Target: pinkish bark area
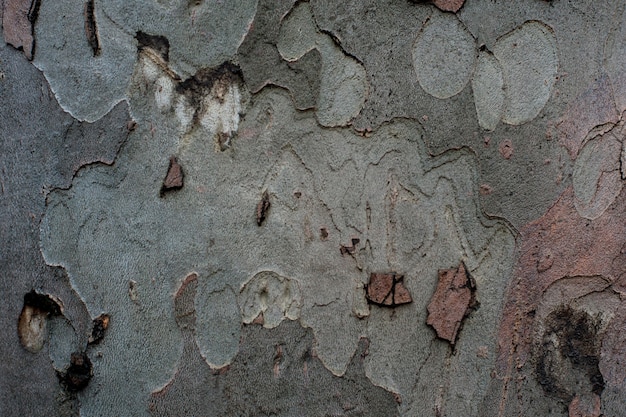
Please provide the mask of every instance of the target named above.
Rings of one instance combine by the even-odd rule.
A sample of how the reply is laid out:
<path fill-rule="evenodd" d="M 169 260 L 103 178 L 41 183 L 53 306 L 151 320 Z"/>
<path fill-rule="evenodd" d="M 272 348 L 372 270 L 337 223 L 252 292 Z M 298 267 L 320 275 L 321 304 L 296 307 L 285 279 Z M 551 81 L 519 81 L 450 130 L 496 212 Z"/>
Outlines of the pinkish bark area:
<path fill-rule="evenodd" d="M 6 42 L 18 49 L 23 49 L 24 53 L 28 59 L 32 59 L 35 45 L 33 33 L 33 25 L 37 15 L 37 11 L 40 1 L 38 0 L 5 0 L 3 3 L 2 17 L 3 35 Z"/>
<path fill-rule="evenodd" d="M 584 337 L 591 340 L 578 340 L 577 327 L 583 322 L 578 318 L 562 325 L 555 335 L 568 335 L 567 347 L 558 346 L 575 368 L 582 365 L 595 369 L 594 392 L 588 392 L 586 398 L 572 395 L 579 393 L 569 391 L 568 385 L 574 382 L 571 378 L 548 375 L 538 379 L 546 392 L 565 399 L 571 398 L 570 415 L 598 415 L 595 411 L 587 413 L 579 410 L 595 410 L 595 397 L 605 389 L 622 389 L 626 375 L 624 370 L 626 341 L 623 330 L 626 306 L 622 301 L 626 294 L 626 246 L 623 239 L 626 234 L 626 194 L 623 190 L 610 207 L 596 220 L 588 220 L 579 215 L 574 204 L 575 198 L 572 189 L 568 188 L 545 215 L 521 229 L 520 255 L 509 290 L 500 327 L 498 342 L 497 374 L 503 381 L 503 400 L 507 395 L 507 391 L 528 372 L 534 372 L 526 366 L 538 362 L 540 368 L 548 339 L 540 334 L 540 328 L 550 329 L 549 319 L 556 310 L 569 306 L 591 318 L 596 317 L 592 335 Z M 584 349 L 576 343 L 591 343 L 596 349 Z"/>

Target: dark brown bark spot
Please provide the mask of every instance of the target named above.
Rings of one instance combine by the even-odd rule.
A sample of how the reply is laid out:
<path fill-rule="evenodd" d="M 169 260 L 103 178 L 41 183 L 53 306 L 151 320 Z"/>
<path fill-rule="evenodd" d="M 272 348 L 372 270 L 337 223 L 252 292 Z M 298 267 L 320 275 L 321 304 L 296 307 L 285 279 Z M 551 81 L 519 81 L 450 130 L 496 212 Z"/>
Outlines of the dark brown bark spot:
<path fill-rule="evenodd" d="M 271 204 L 267 190 L 265 190 L 262 195 L 261 199 L 257 205 L 256 210 L 256 221 L 258 226 L 261 226 L 265 220 L 268 214 Z"/>

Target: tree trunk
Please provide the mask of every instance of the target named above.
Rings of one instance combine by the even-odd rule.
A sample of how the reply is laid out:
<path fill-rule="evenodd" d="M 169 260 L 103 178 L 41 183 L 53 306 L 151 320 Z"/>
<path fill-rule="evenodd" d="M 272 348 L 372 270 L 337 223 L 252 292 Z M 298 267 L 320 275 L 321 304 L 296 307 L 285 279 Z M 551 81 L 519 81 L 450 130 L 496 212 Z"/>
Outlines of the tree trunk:
<path fill-rule="evenodd" d="M 1 4 L 0 107 L 0 294 L 0 416 L 538 416 L 625 416 L 626 266 L 625 115 L 626 105 L 626 5 L 620 1 L 362 0 L 259 0 L 171 2 L 5 0 Z"/>

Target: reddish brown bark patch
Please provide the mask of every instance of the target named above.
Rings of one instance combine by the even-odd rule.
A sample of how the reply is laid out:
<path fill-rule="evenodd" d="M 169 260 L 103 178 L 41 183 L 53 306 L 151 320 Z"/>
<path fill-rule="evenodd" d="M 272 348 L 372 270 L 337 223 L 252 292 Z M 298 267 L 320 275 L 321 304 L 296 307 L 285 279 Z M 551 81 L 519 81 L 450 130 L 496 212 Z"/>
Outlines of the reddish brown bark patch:
<path fill-rule="evenodd" d="M 393 273 L 371 273 L 370 280 L 366 287 L 366 298 L 370 303 L 382 306 L 393 307 L 412 302 L 412 298 L 408 290 L 403 283 L 404 276 Z"/>
<path fill-rule="evenodd" d="M 21 49 L 29 60 L 32 60 L 35 46 L 34 31 L 34 25 L 39 12 L 40 0 L 5 0 L 3 6 L 2 22 L 3 28 L 3 35 L 6 42 L 16 48 Z"/>
<path fill-rule="evenodd" d="M 428 310 L 427 324 L 433 327 L 436 331 L 439 338 L 449 341 L 454 346 L 463 321 L 477 305 L 475 294 L 476 288 L 474 280 L 467 272 L 463 263 L 461 263 L 458 268 L 439 270 L 439 281 L 436 289 L 427 308 Z"/>
<path fill-rule="evenodd" d="M 182 167 L 175 156 L 170 157 L 168 170 L 161 189 L 160 194 L 162 198 L 165 193 L 174 190 L 181 189 L 184 184 L 184 173 Z"/>

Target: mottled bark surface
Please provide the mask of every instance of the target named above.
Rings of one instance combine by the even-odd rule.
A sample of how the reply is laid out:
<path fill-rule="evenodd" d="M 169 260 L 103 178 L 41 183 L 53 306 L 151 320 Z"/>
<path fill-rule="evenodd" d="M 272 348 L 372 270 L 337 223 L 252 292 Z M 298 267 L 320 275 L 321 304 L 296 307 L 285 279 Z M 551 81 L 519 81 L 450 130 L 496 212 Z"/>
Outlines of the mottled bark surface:
<path fill-rule="evenodd" d="M 626 127 L 626 7 L 622 1 L 361 0 L 347 1 L 210 0 L 186 2 L 146 1 L 5 1 L 0 4 L 3 39 L 0 46 L 0 318 L 0 416 L 318 416 L 625 416 L 626 224 Z"/>

